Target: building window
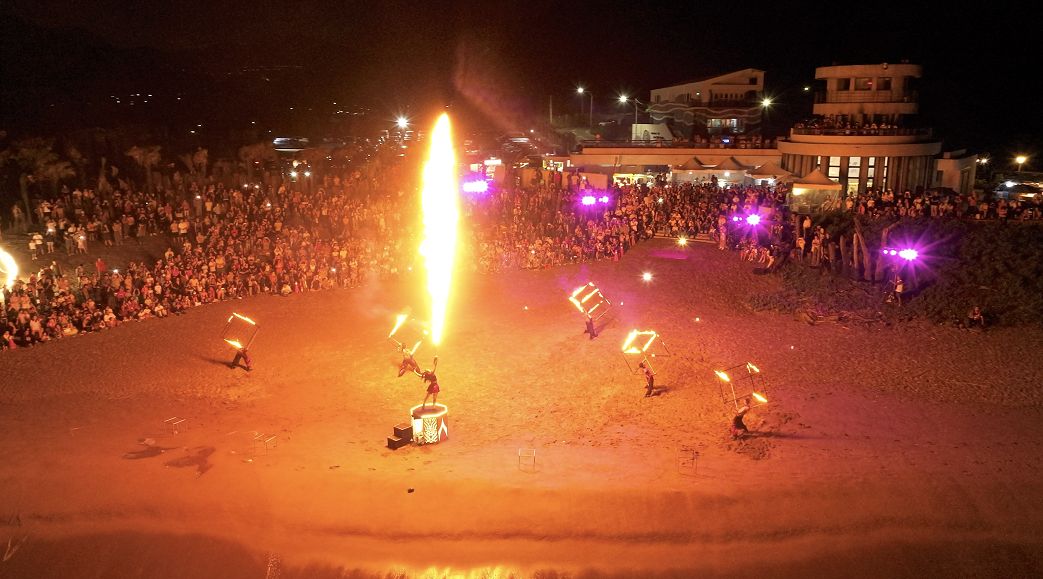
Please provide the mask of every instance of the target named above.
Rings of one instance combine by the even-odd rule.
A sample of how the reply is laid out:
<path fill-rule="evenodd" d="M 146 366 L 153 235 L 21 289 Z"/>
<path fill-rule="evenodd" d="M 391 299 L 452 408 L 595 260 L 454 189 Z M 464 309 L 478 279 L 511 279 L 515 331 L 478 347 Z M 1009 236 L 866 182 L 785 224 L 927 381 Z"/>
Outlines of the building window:
<path fill-rule="evenodd" d="M 881 91 L 890 91 L 892 88 L 892 77 L 882 77 L 877 79 L 876 90 Z"/>
<path fill-rule="evenodd" d="M 851 167 L 860 167 L 861 165 L 862 158 L 860 157 L 849 157 L 848 166 Z"/>
<path fill-rule="evenodd" d="M 863 91 L 868 90 L 872 90 L 873 82 L 872 78 L 868 77 L 860 77 L 855 79 L 855 90 Z"/>
<path fill-rule="evenodd" d="M 834 157 L 830 156 L 829 159 L 829 165 L 827 171 L 827 176 L 833 179 L 840 179 L 840 165 L 841 157 Z"/>
<path fill-rule="evenodd" d="M 848 91 L 852 89 L 850 89 L 851 83 L 851 79 L 847 78 L 837 79 L 837 91 Z"/>

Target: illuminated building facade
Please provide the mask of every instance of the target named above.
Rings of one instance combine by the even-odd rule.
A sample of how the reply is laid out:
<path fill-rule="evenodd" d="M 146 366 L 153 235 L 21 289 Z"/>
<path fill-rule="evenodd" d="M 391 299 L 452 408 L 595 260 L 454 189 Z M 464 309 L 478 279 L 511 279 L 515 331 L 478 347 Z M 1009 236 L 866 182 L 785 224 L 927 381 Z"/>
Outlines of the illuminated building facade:
<path fill-rule="evenodd" d="M 780 139 L 777 144 L 783 168 L 797 175 L 806 175 L 817 168 L 840 185 L 843 192 L 850 195 L 872 189 L 891 189 L 897 192 L 946 184 L 961 193 L 969 193 L 973 186 L 976 156 L 961 153 L 946 155 L 947 163 L 936 163 L 942 148 L 942 142 L 933 136 L 931 129 L 919 126 L 916 121 L 919 110 L 916 82 L 921 76 L 921 66 L 907 63 L 818 67 L 815 79 L 824 85 L 824 89 L 816 93 L 812 119 L 792 127 L 788 138 Z"/>
<path fill-rule="evenodd" d="M 764 87 L 764 71 L 750 68 L 722 75 L 652 90 L 648 110 L 653 123 L 665 123 L 681 134 L 694 140 L 703 137 L 748 134 L 759 134 L 761 125 L 762 100 Z"/>

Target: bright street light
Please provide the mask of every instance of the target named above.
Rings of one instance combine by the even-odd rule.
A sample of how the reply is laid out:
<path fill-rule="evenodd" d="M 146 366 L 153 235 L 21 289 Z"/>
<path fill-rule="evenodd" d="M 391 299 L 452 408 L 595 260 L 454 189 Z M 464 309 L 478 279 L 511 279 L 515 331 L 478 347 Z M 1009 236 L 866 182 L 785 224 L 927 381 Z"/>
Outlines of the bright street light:
<path fill-rule="evenodd" d="M 1015 161 L 1018 165 L 1018 172 L 1021 173 L 1023 164 L 1028 161 L 1028 157 L 1024 155 L 1019 155 L 1015 157 Z"/>
<path fill-rule="evenodd" d="M 399 129 L 406 129 L 409 124 L 409 119 L 404 116 L 399 116 L 396 120 L 396 124 Z"/>
<path fill-rule="evenodd" d="M 620 104 L 626 104 L 629 100 L 627 96 L 621 94 L 618 98 Z"/>
<path fill-rule="evenodd" d="M 761 102 L 761 105 L 766 108 L 771 106 L 773 101 L 770 97 L 764 97 Z"/>
<path fill-rule="evenodd" d="M 593 125 L 593 93 L 588 91 L 583 87 L 577 87 L 576 92 L 581 96 L 585 94 L 589 95 L 590 99 L 589 114 L 589 126 L 592 127 Z M 581 115 L 582 113 L 582 99 L 581 101 Z"/>

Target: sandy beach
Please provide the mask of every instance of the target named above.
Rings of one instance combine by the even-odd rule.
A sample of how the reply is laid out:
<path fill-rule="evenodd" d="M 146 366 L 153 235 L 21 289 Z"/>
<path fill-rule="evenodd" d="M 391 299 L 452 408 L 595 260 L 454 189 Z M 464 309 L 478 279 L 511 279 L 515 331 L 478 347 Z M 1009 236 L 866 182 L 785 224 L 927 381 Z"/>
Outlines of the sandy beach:
<path fill-rule="evenodd" d="M 438 353 L 439 401 L 449 406 L 449 440 L 390 451 L 384 441 L 425 394 L 416 376 L 395 377 L 400 358 L 386 338 L 398 311 L 426 309 L 417 283 L 406 281 L 286 297 L 263 296 L 197 308 L 180 317 L 127 323 L 119 328 L 0 355 L 0 551 L 0 577 L 200 577 L 243 578 L 432 576 L 495 577 L 1027 577 L 1043 575 L 1043 330 L 1004 327 L 982 333 L 919 324 L 897 327 L 810 326 L 785 316 L 747 311 L 745 295 L 774 290 L 775 276 L 756 276 L 732 254 L 700 243 L 685 249 L 661 238 L 640 246 L 620 261 L 490 276 L 461 275 L 443 345 L 422 345 L 416 359 L 427 368 Z M 753 361 L 770 402 L 749 412 L 750 438 L 733 442 L 728 434 L 732 406 L 724 403 L 713 370 Z M 671 354 L 657 358 L 659 394 L 645 399 L 642 378 L 629 371 L 619 347 L 630 329 L 658 331 Z M 252 372 L 227 367 L 234 352 L 219 338 L 226 319 L 235 310 L 260 322 Z M 593 280 L 614 304 L 593 341 L 583 334 L 583 319 L 566 299 L 570 290 Z M 519 462 L 519 450 L 535 450 L 535 468 Z M 421 332 L 413 322 L 399 331 L 406 342 Z M 163 420 L 185 418 L 176 433 Z"/>

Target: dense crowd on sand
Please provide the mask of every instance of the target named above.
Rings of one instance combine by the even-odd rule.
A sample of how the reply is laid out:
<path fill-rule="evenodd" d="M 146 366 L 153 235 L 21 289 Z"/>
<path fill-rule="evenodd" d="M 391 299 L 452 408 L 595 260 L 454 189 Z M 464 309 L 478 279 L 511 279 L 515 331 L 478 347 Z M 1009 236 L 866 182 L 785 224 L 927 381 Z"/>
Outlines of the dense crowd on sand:
<path fill-rule="evenodd" d="M 154 192 L 74 190 L 37 202 L 34 213 L 39 230 L 27 230 L 25 216 L 18 205 L 12 211 L 13 229 L 26 231 L 34 273 L 1 294 L 0 349 L 23 347 L 71 335 L 102 330 L 129 321 L 176 314 L 202 304 L 264 293 L 284 295 L 362 284 L 369 278 L 392 279 L 412 271 L 419 239 L 416 228 L 417 196 L 406 171 L 390 166 L 378 176 L 329 177 L 309 191 L 297 186 L 259 186 L 188 185 Z M 791 221 L 785 205 L 785 186 L 722 185 L 713 179 L 704 183 L 620 182 L 609 191 L 591 191 L 574 182 L 541 181 L 525 186 L 507 186 L 464 196 L 465 230 L 472 253 L 465 259 L 474 272 L 487 273 L 520 268 L 534 269 L 601 259 L 617 259 L 641 240 L 658 234 L 691 239 L 709 237 L 725 250 L 738 238 L 741 258 L 773 265 L 782 253 L 819 264 L 829 234 L 806 217 Z M 979 202 L 972 197 L 870 191 L 844 200 L 841 208 L 873 218 L 961 216 L 984 219 L 1039 219 L 1040 200 Z M 51 254 L 64 251 L 74 261 L 97 244 L 109 246 L 140 243 L 143 237 L 168 238 L 170 247 L 153 263 L 133 262 L 114 270 L 99 258 L 66 271 Z M 740 217 L 755 213 L 761 218 L 757 236 L 740 234 L 749 228 Z"/>

